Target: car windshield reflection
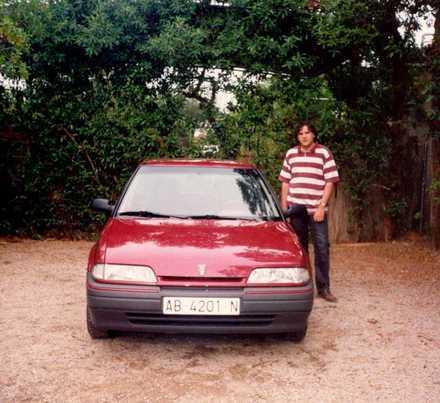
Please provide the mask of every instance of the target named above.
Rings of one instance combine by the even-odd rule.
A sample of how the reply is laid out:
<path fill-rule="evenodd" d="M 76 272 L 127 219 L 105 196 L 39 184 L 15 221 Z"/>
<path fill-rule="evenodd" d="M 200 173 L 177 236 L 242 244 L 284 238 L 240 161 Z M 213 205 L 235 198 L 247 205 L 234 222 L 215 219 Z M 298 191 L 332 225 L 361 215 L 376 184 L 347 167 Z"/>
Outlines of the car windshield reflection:
<path fill-rule="evenodd" d="M 253 169 L 232 169 L 224 168 L 208 169 L 204 167 L 172 167 L 142 166 L 138 171 L 131 182 L 120 204 L 117 215 L 136 216 L 150 218 L 174 218 L 244 220 L 281 220 L 280 215 L 273 197 L 258 171 Z"/>

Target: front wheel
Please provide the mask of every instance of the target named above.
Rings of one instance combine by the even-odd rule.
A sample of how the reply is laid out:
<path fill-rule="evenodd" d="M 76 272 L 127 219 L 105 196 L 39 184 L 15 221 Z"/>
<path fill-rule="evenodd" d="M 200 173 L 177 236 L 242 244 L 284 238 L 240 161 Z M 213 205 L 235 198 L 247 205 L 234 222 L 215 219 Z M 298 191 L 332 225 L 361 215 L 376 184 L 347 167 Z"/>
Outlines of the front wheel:
<path fill-rule="evenodd" d="M 89 334 L 92 339 L 103 339 L 111 337 L 108 330 L 99 329 L 96 327 L 94 325 L 91 318 L 90 310 L 87 307 L 87 329 Z"/>

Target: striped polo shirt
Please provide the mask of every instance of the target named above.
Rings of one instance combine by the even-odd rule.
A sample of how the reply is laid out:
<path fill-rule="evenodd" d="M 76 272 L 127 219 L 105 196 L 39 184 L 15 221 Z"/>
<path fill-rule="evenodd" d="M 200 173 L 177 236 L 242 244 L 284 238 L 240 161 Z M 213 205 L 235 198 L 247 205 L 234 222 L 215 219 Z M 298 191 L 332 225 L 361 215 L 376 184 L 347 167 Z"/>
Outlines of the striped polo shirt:
<path fill-rule="evenodd" d="M 304 204 L 309 214 L 315 213 L 323 196 L 325 184 L 329 182 L 337 183 L 340 179 L 335 162 L 331 153 L 326 147 L 316 143 L 309 151 L 305 152 L 301 150 L 300 146 L 296 146 L 288 150 L 285 157 L 282 169 L 279 176 L 279 180 L 289 184 L 289 188 L 287 198 L 287 202 L 289 206 L 293 204 Z"/>

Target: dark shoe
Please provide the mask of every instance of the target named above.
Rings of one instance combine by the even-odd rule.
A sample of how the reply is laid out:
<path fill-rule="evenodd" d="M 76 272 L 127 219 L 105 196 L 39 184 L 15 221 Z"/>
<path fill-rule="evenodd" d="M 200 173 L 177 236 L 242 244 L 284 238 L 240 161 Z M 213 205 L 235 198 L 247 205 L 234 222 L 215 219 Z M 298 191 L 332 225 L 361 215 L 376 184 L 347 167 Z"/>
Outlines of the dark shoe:
<path fill-rule="evenodd" d="M 318 296 L 324 299 L 329 302 L 335 303 L 339 300 L 327 289 L 323 289 L 325 290 L 319 290 L 318 292 Z"/>

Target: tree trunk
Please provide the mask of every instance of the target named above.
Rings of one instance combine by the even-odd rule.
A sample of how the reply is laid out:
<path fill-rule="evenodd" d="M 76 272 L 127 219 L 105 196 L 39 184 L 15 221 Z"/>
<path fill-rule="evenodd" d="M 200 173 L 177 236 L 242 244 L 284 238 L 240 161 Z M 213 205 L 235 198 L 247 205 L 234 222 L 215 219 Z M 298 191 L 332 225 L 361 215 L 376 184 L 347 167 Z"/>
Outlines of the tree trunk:
<path fill-rule="evenodd" d="M 433 245 L 435 249 L 440 249 L 440 193 L 437 189 L 436 191 L 430 191 L 430 220 L 432 237 Z M 432 139 L 432 174 L 433 181 L 440 182 L 440 139 Z"/>
<path fill-rule="evenodd" d="M 431 51 L 432 69 L 433 93 L 432 110 L 433 114 L 437 119 L 431 122 L 432 146 L 432 167 L 433 179 L 439 183 L 440 181 L 440 122 L 438 119 L 440 109 L 440 7 L 437 7 L 435 18 L 435 33 Z M 438 191 L 430 193 L 431 203 L 431 229 L 434 248 L 440 249 L 440 195 Z"/>

